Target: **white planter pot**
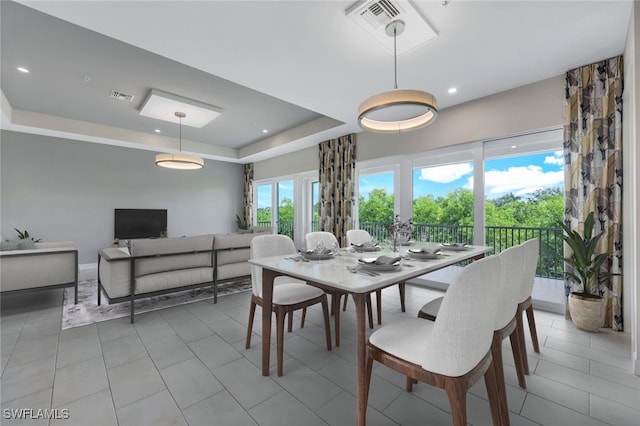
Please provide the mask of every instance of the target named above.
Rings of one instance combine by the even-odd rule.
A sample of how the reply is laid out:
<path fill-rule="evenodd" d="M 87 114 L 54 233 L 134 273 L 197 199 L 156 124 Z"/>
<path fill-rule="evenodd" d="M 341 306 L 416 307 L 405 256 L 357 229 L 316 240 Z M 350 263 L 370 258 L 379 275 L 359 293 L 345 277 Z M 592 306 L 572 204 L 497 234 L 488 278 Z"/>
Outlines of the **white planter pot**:
<path fill-rule="evenodd" d="M 604 299 L 598 296 L 585 297 L 581 294 L 577 293 L 571 293 L 568 301 L 570 314 L 573 322 L 577 328 L 583 330 L 591 332 L 597 332 L 603 324 L 604 320 L 605 308 Z"/>

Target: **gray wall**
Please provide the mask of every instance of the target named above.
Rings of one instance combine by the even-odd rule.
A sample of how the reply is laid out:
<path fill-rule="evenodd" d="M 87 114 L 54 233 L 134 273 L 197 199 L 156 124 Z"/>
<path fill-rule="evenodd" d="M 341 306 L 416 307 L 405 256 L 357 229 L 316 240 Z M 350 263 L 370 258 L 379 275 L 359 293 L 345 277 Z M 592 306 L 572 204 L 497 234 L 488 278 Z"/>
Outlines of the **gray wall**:
<path fill-rule="evenodd" d="M 205 160 L 205 168 L 199 171 L 176 171 L 154 166 L 154 152 L 6 131 L 2 131 L 0 142 L 0 231 L 3 239 L 15 239 L 17 235 L 13 228 L 26 229 L 35 237 L 48 241 L 74 241 L 80 253 L 79 263 L 96 263 L 98 250 L 113 244 L 114 208 L 155 208 L 168 210 L 168 230 L 169 237 L 235 231 L 235 214 L 242 211 L 243 193 L 243 172 L 242 165 Z"/>

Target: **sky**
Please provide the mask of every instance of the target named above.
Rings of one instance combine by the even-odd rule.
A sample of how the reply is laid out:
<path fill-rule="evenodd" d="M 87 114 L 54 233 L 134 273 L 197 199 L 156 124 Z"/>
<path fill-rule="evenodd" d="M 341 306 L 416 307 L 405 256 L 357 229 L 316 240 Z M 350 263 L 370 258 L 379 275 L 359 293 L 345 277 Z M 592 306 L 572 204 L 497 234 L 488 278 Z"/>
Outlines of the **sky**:
<path fill-rule="evenodd" d="M 495 159 L 485 161 L 485 178 L 486 198 L 491 199 L 510 193 L 519 196 L 524 196 L 541 188 L 563 187 L 564 178 L 563 163 L 563 155 L 561 151 Z M 450 165 L 418 169 L 414 169 L 413 174 L 414 198 L 422 195 L 431 194 L 436 197 L 444 196 L 451 191 L 460 187 L 473 189 L 473 162 L 466 162 Z M 366 198 L 371 190 L 377 188 L 383 188 L 389 193 L 393 193 L 393 176 L 391 172 L 382 174 L 361 176 L 359 181 L 360 189 L 360 194 Z"/>
<path fill-rule="evenodd" d="M 487 199 L 497 198 L 506 194 L 512 193 L 517 196 L 524 196 L 539 189 L 556 187 L 563 188 L 564 183 L 563 156 L 562 151 L 551 152 L 495 159 L 485 161 L 485 193 Z M 422 195 L 431 194 L 436 197 L 445 196 L 449 192 L 460 187 L 473 189 L 473 163 L 467 162 L 450 165 L 418 169 L 414 169 L 413 174 L 414 198 Z M 393 172 L 365 175 L 359 177 L 359 190 L 361 195 L 367 198 L 370 191 L 377 188 L 384 188 L 388 194 L 393 193 Z M 257 208 L 271 207 L 271 184 L 258 186 L 257 191 L 258 195 Z M 293 181 L 282 181 L 277 183 L 280 198 L 285 197 L 293 199 Z"/>

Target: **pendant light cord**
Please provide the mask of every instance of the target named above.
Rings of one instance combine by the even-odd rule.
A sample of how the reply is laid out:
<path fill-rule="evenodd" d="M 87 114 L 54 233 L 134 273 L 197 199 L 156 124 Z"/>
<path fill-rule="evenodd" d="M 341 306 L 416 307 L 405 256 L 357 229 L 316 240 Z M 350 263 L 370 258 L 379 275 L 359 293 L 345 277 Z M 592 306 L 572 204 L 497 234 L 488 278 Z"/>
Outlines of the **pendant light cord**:
<path fill-rule="evenodd" d="M 397 49 L 396 45 L 397 35 L 397 28 L 395 27 L 393 28 L 394 34 L 394 89 L 398 89 L 397 78 Z"/>

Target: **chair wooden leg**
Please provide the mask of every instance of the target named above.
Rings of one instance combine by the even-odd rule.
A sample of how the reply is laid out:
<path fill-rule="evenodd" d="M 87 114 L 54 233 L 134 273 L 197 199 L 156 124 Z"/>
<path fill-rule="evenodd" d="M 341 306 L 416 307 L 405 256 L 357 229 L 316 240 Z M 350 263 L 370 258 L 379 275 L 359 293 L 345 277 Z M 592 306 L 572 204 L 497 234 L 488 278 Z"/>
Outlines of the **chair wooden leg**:
<path fill-rule="evenodd" d="M 334 320 L 335 342 L 335 346 L 338 347 L 340 346 L 340 298 L 344 295 L 340 293 L 334 293 L 332 297 L 337 302 L 333 305 L 337 307 L 333 313 L 334 315 Z M 345 300 L 348 299 L 348 294 L 344 294 Z"/>
<path fill-rule="evenodd" d="M 495 426 L 501 425 L 508 426 L 509 424 L 508 409 L 504 418 L 501 408 L 498 386 L 498 383 L 495 372 L 495 362 L 493 359 L 484 375 L 484 376 L 490 408 L 493 424 Z"/>
<path fill-rule="evenodd" d="M 406 289 L 405 282 L 402 282 L 398 284 L 399 293 L 400 297 L 401 309 L 402 312 L 406 312 L 405 305 L 405 291 Z"/>
<path fill-rule="evenodd" d="M 325 296 L 324 300 L 321 302 L 322 306 L 325 326 L 325 332 L 326 338 L 327 350 L 332 350 L 331 337 L 330 327 L 328 302 L 326 296 Z M 339 304 L 338 307 L 338 312 L 339 310 Z"/>
<path fill-rule="evenodd" d="M 414 380 L 408 376 L 406 376 L 405 385 L 405 390 L 408 392 L 412 392 L 413 388 Z"/>
<path fill-rule="evenodd" d="M 377 289 L 376 293 L 377 313 L 378 325 L 381 325 L 382 311 L 381 305 L 382 301 L 382 291 Z"/>
<path fill-rule="evenodd" d="M 287 330 L 288 332 L 292 332 L 293 324 L 293 313 L 291 310 L 287 315 Z"/>
<path fill-rule="evenodd" d="M 306 308 L 303 308 L 301 317 L 301 321 L 300 328 L 304 328 L 305 321 L 306 317 Z"/>
<path fill-rule="evenodd" d="M 345 297 L 342 310 L 345 311 L 346 311 L 348 299 L 349 299 L 348 296 L 345 296 Z"/>
<path fill-rule="evenodd" d="M 277 348 L 277 376 L 282 376 L 283 372 L 283 357 L 284 335 L 284 327 L 286 312 L 284 308 L 280 307 L 275 307 L 276 321 L 276 326 Z"/>
<path fill-rule="evenodd" d="M 518 383 L 521 388 L 526 389 L 526 383 L 523 360 L 522 359 L 523 356 L 520 345 L 520 339 L 518 329 L 518 327 L 515 327 L 513 332 L 509 335 L 512 350 L 514 357 L 514 362 L 516 370 L 517 375 Z"/>
<path fill-rule="evenodd" d="M 466 397 L 467 390 L 463 381 L 458 378 L 449 377 L 445 377 L 444 382 L 444 387 L 448 397 L 453 419 L 452 424 L 455 426 L 467 426 Z"/>
<path fill-rule="evenodd" d="M 498 406 L 500 417 L 502 420 L 501 424 L 508 424 L 508 410 L 506 394 L 506 387 L 504 377 L 504 373 L 502 355 L 502 334 L 494 332 L 491 348 L 492 362 L 497 389 Z"/>
<path fill-rule="evenodd" d="M 255 302 L 252 300 L 250 304 L 249 318 L 247 328 L 247 332 L 245 348 L 248 349 L 250 348 L 251 344 L 252 331 L 256 306 Z"/>
<path fill-rule="evenodd" d="M 364 378 L 365 382 L 364 403 L 365 408 L 368 403 L 368 397 L 370 388 L 372 371 L 373 363 L 374 360 L 370 352 L 369 348 L 366 349 L 365 377 Z"/>
<path fill-rule="evenodd" d="M 525 375 L 529 375 L 529 371 L 527 355 L 526 346 L 524 335 L 524 331 L 522 315 L 522 310 L 516 314 L 516 325 L 521 355 L 522 353 L 522 360 L 523 370 Z"/>
<path fill-rule="evenodd" d="M 367 292 L 366 299 L 367 311 L 369 324 L 369 328 L 372 329 L 374 328 L 372 310 L 371 294 Z"/>
<path fill-rule="evenodd" d="M 532 304 L 527 307 L 526 312 L 527 318 L 528 320 L 531 337 L 534 350 L 536 353 L 540 353 L 540 351 L 537 334 L 535 323 L 533 307 Z"/>

